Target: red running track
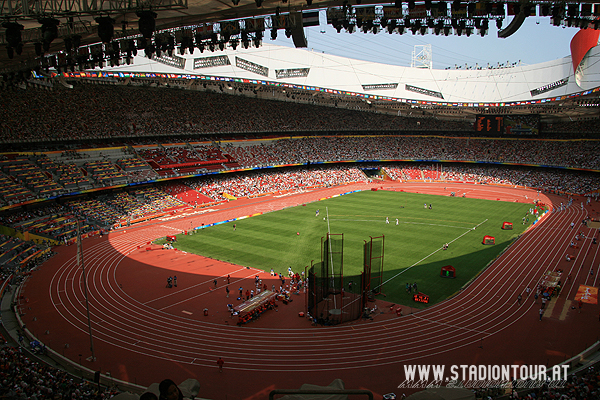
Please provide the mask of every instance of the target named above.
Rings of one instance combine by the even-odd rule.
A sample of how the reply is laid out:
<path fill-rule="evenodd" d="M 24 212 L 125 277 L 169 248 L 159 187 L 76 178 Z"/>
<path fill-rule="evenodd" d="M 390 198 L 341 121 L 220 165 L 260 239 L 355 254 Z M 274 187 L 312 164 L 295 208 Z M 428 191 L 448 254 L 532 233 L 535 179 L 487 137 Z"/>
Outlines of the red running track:
<path fill-rule="evenodd" d="M 297 388 L 303 383 L 326 385 L 340 377 L 348 388 L 368 388 L 379 397 L 386 393 L 411 392 L 396 387 L 405 380 L 403 366 L 407 364 L 436 364 L 553 365 L 573 356 L 597 340 L 599 306 L 586 304 L 580 313 L 570 308 L 579 283 L 598 286 L 597 270 L 590 274 L 591 266 L 600 263 L 599 246 L 590 244 L 594 232 L 580 223 L 598 203 L 581 208 L 578 199 L 565 211 L 552 213 L 527 232 L 469 286 L 453 298 L 418 312 L 400 317 L 390 314 L 379 316 L 372 321 L 333 327 L 315 327 L 296 315 L 305 303 L 300 296 L 288 306 L 279 306 L 279 312 L 267 312 L 257 321 L 242 327 L 235 326 L 225 310 L 224 276 L 231 275 L 230 288 L 235 295 L 238 286 L 250 287 L 257 273 L 270 287 L 273 282 L 266 273 L 177 251 L 144 250 L 149 240 L 212 222 L 312 201 L 337 193 L 370 187 L 362 183 L 287 196 L 240 200 L 184 217 L 157 221 L 138 227 L 119 230 L 106 237 L 89 239 L 84 242 L 88 291 L 90 300 L 96 361 L 81 360 L 84 366 L 144 386 L 168 377 L 178 382 L 193 376 L 201 382 L 200 397 L 212 399 L 266 399 L 269 391 L 276 388 Z M 29 300 L 20 304 L 24 322 L 47 346 L 77 362 L 90 354 L 90 350 L 81 272 L 76 265 L 75 246 L 56 248 L 59 254 L 32 274 L 21 292 Z M 386 189 L 447 195 L 450 190 L 481 198 L 529 202 L 538 196 L 535 191 L 506 187 L 459 184 L 408 184 L 386 184 Z M 557 301 L 551 303 L 540 323 L 537 315 L 541 304 L 523 292 L 527 286 L 534 288 L 544 272 L 559 268 L 571 275 Z M 180 284 L 175 290 L 165 288 L 165 277 L 176 273 Z M 582 230 L 587 238 L 581 238 L 577 250 L 568 246 Z M 541 196 L 546 203 L 566 202 L 566 198 Z M 219 356 L 225 360 L 225 371 L 220 375 L 216 363 Z M 520 292 L 524 298 L 520 305 L 516 300 Z M 204 307 L 209 308 L 209 316 L 202 315 Z M 565 261 L 567 253 L 573 256 L 570 262 Z"/>

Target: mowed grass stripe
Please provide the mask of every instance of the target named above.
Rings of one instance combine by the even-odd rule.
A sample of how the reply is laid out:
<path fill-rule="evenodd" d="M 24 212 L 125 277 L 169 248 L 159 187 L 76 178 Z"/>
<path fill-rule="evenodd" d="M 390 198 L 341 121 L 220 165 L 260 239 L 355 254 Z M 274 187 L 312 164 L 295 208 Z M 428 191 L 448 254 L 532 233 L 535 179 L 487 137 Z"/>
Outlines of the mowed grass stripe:
<path fill-rule="evenodd" d="M 237 229 L 233 231 L 233 222 L 203 229 L 190 236 L 179 235 L 176 247 L 182 250 L 233 263 L 269 271 L 271 268 L 286 275 L 288 266 L 299 272 L 313 260 L 319 262 L 321 255 L 321 238 L 326 235 L 328 223 L 322 218 L 329 212 L 331 233 L 344 233 L 344 275 L 358 275 L 363 267 L 363 243 L 370 238 L 385 235 L 384 280 L 399 275 L 385 286 L 386 300 L 404 304 L 412 303 L 412 297 L 405 290 L 406 282 L 417 283 L 419 290 L 429 295 L 433 304 L 453 294 L 492 260 L 525 229 L 520 220 L 531 206 L 526 204 L 399 192 L 364 191 L 235 221 Z M 443 265 L 453 265 L 457 270 L 457 279 L 445 279 L 438 276 Z M 484 246 L 481 239 L 487 234 L 496 237 L 495 246 Z M 501 230 L 502 221 L 514 222 L 514 230 Z M 451 242 L 449 250 L 439 251 L 443 244 Z M 368 218 L 342 218 L 348 216 L 368 216 Z M 321 215 L 314 216 L 318 208 Z M 384 223 L 387 215 L 390 224 Z M 475 231 L 471 229 L 481 223 Z M 400 223 L 395 225 L 396 217 Z"/>

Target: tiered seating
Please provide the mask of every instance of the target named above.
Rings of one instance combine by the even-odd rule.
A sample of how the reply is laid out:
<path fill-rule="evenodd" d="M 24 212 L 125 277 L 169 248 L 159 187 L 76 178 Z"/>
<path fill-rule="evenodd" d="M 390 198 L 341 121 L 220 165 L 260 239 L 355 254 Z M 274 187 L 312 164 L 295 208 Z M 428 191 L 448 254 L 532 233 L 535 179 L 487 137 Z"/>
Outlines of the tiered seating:
<path fill-rule="evenodd" d="M 48 197 L 63 190 L 61 186 L 52 180 L 49 172 L 47 175 L 39 169 L 39 167 L 28 162 L 19 164 L 5 166 L 4 170 L 8 174 L 14 177 L 22 184 L 34 192 L 43 197 Z"/>
<path fill-rule="evenodd" d="M 239 146 L 228 144 L 224 149 L 225 154 L 227 154 L 229 159 L 234 160 L 237 166 L 246 167 L 252 167 L 262 165 L 273 165 L 282 164 L 283 160 L 275 154 L 273 146 L 268 146 L 261 143 L 257 145 Z"/>
<path fill-rule="evenodd" d="M 189 204 L 196 205 L 214 202 L 215 200 L 188 186 L 180 183 L 169 183 L 163 187 L 163 190 L 170 195 L 177 198 L 182 201 Z"/>
<path fill-rule="evenodd" d="M 142 189 L 138 189 L 133 193 L 137 196 L 143 196 L 146 202 L 151 206 L 154 211 L 169 211 L 189 206 L 185 202 L 162 191 L 156 188 L 152 187 Z"/>
<path fill-rule="evenodd" d="M 124 173 L 118 170 L 116 166 L 109 161 L 95 161 L 91 162 L 85 163 L 85 167 L 87 171 L 89 176 L 97 182 L 103 184 L 113 184 L 124 183 L 128 180 Z"/>
<path fill-rule="evenodd" d="M 161 165 L 166 165 L 173 164 L 173 160 L 170 159 L 166 153 L 163 148 L 158 147 L 156 148 L 151 148 L 137 149 L 138 154 L 145 160 L 151 164 L 157 166 L 154 168 L 160 168 Z"/>
<path fill-rule="evenodd" d="M 36 199 L 35 198 L 35 195 L 29 190 L 20 184 L 15 181 L 17 180 L 10 178 L 0 171 L 0 195 L 3 199 L 4 202 L 10 205 L 24 202 Z"/>
<path fill-rule="evenodd" d="M 32 242 L 27 242 L 20 239 L 3 235 L 0 235 L 0 265 L 8 270 L 12 270 L 17 265 L 38 251 L 36 244 Z"/>
<path fill-rule="evenodd" d="M 140 170 L 149 169 L 150 167 L 144 160 L 136 158 L 130 158 L 126 159 L 121 159 L 116 162 L 124 172 L 130 172 Z"/>
<path fill-rule="evenodd" d="M 92 184 L 88 178 L 83 174 L 82 170 L 73 163 L 67 164 L 55 164 L 55 169 L 51 172 L 57 176 L 58 181 L 65 189 L 69 190 L 80 189 L 84 189 L 91 188 Z"/>
<path fill-rule="evenodd" d="M 436 180 L 440 178 L 440 171 L 436 170 L 432 170 L 431 168 L 427 167 L 423 167 L 422 170 L 423 175 L 425 178 L 426 179 L 434 179 Z"/>
<path fill-rule="evenodd" d="M 202 155 L 186 147 L 178 146 L 165 146 L 164 148 L 165 152 L 174 164 L 180 164 L 193 163 L 204 160 Z"/>
<path fill-rule="evenodd" d="M 236 197 L 254 196 L 281 191 L 297 190 L 303 188 L 336 185 L 365 180 L 365 174 L 357 168 L 337 167 L 339 168 L 302 169 L 291 171 L 273 171 L 257 174 L 228 177 L 219 177 L 207 180 L 195 181 L 189 181 L 190 185 L 210 197 L 220 201 L 226 199 L 226 194 Z"/>
<path fill-rule="evenodd" d="M 406 179 L 413 180 L 421 180 L 423 179 L 421 170 L 417 168 L 403 168 L 402 170 L 404 174 L 409 178 Z"/>
<path fill-rule="evenodd" d="M 194 145 L 194 149 L 198 155 L 198 159 L 202 161 L 210 161 L 220 163 L 228 161 L 226 156 L 222 153 L 221 149 L 215 146 L 211 145 Z"/>
<path fill-rule="evenodd" d="M 67 203 L 67 206 L 71 208 L 76 215 L 85 216 L 91 221 L 95 221 L 97 225 L 104 226 L 108 226 L 112 225 L 121 219 L 122 215 L 109 207 L 105 203 L 95 199 L 90 200 L 80 200 Z"/>
<path fill-rule="evenodd" d="M 77 220 L 71 215 L 66 216 L 54 215 L 49 218 L 44 222 L 33 225 L 30 229 L 31 232 L 50 237 L 60 241 L 71 239 L 77 235 Z M 95 228 L 87 223 L 82 223 L 80 227 L 82 232 L 87 232 L 92 230 Z"/>
<path fill-rule="evenodd" d="M 159 176 L 151 167 L 147 162 L 141 159 L 135 158 L 130 158 L 128 159 L 121 159 L 117 161 L 117 164 L 129 178 L 130 181 L 135 182 L 141 182 L 153 180 L 159 178 Z"/>
<path fill-rule="evenodd" d="M 135 218 L 141 215 L 157 211 L 152 205 L 141 201 L 137 198 L 125 192 L 119 192 L 111 198 L 106 197 L 105 202 L 114 209 L 118 210 L 121 215 L 133 218 Z"/>
<path fill-rule="evenodd" d="M 404 173 L 402 168 L 387 166 L 383 168 L 389 177 L 393 180 L 407 180 L 408 178 Z"/>

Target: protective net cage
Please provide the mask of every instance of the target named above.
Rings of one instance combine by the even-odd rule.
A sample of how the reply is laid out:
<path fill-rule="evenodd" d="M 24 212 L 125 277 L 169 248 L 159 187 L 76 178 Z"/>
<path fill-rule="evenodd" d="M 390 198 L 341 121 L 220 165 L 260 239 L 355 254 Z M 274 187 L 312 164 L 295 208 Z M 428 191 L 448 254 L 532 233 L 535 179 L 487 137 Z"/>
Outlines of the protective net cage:
<path fill-rule="evenodd" d="M 370 237 L 370 240 L 365 240 L 364 249 L 364 263 L 365 285 L 366 293 L 371 301 L 373 296 L 383 293 L 383 274 L 384 252 L 384 235 L 377 237 Z"/>
<path fill-rule="evenodd" d="M 343 234 L 328 234 L 321 241 L 321 261 L 317 263 L 312 263 L 308 273 L 308 286 L 307 311 L 316 323 L 322 325 L 334 325 L 359 318 L 364 307 L 363 299 L 364 285 L 363 274 L 350 276 L 344 276 L 343 269 L 343 249 L 344 241 Z"/>

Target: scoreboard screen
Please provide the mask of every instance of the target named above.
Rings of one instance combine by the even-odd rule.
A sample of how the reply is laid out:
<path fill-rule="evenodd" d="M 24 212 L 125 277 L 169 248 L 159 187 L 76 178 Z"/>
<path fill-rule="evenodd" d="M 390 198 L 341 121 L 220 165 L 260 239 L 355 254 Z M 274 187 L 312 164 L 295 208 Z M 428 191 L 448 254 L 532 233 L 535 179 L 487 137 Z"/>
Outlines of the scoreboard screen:
<path fill-rule="evenodd" d="M 504 133 L 504 115 L 479 115 L 476 117 L 475 130 L 480 133 L 484 133 L 497 134 Z"/>
<path fill-rule="evenodd" d="M 479 133 L 498 134 L 523 135 L 539 135 L 540 118 L 538 114 L 516 115 L 487 115 L 478 115 L 476 118 L 475 127 L 475 131 Z"/>
<path fill-rule="evenodd" d="M 527 115 L 513 115 L 505 116 L 504 119 L 505 133 L 513 135 L 539 135 L 540 118 L 538 114 L 529 114 Z"/>

